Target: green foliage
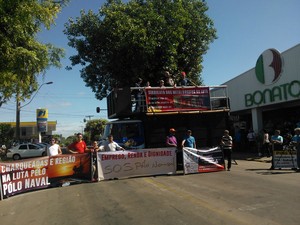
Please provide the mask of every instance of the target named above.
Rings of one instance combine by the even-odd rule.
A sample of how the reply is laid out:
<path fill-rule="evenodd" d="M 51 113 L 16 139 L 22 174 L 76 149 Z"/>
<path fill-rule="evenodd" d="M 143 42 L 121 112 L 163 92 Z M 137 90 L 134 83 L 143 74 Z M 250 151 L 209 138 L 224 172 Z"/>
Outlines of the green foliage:
<path fill-rule="evenodd" d="M 13 140 L 14 131 L 14 127 L 13 129 L 10 124 L 0 123 L 0 148 L 2 144 L 3 145 L 6 145 L 6 147 L 9 147 Z"/>
<path fill-rule="evenodd" d="M 33 92 L 38 89 L 37 77 L 45 72 L 49 66 L 60 67 L 60 58 L 64 56 L 64 49 L 56 48 L 50 44 L 43 44 L 38 41 L 36 36 L 43 26 L 50 30 L 50 24 L 54 24 L 54 20 L 62 7 L 69 0 L 62 0 L 56 3 L 51 0 L 0 0 L 0 50 L 0 98 L 0 102 L 4 102 L 10 99 L 16 93 L 20 101 L 30 97 Z"/>
<path fill-rule="evenodd" d="M 85 136 L 87 136 L 86 140 L 87 139 L 91 142 L 95 140 L 99 140 L 101 135 L 103 134 L 105 125 L 108 121 L 105 119 L 96 119 L 94 120 L 88 120 L 86 124 L 85 132 Z"/>
<path fill-rule="evenodd" d="M 207 52 L 208 46 L 216 37 L 216 31 L 213 26 L 213 22 L 205 13 L 208 9 L 205 2 L 198 0 L 132 0 L 127 3 L 117 0 L 110 0 L 102 6 L 96 14 L 91 11 L 87 12 L 82 11 L 81 16 L 75 19 L 70 19 L 66 26 L 65 32 L 68 36 L 70 46 L 76 49 L 78 53 L 70 58 L 73 66 L 82 64 L 81 76 L 86 83 L 95 93 L 97 99 L 103 99 L 111 89 L 117 86 L 132 86 L 139 77 L 149 81 L 155 87 L 164 70 L 168 70 L 175 75 L 184 70 L 195 84 L 202 84 L 201 76 L 203 55 Z"/>
<path fill-rule="evenodd" d="M 68 146 L 69 145 L 75 141 L 76 141 L 77 137 L 76 139 L 76 135 L 74 135 L 67 137 L 62 143 L 64 146 Z"/>

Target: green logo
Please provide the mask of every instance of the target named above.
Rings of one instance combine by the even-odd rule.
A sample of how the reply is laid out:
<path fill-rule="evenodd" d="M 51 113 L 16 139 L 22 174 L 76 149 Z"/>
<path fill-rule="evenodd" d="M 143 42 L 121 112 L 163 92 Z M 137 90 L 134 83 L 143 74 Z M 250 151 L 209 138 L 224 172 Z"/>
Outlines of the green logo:
<path fill-rule="evenodd" d="M 279 78 L 281 74 L 282 70 L 282 60 L 279 52 L 275 49 L 268 49 L 261 54 L 256 63 L 255 71 L 257 80 L 261 83 L 265 85 L 269 85 L 275 83 Z"/>

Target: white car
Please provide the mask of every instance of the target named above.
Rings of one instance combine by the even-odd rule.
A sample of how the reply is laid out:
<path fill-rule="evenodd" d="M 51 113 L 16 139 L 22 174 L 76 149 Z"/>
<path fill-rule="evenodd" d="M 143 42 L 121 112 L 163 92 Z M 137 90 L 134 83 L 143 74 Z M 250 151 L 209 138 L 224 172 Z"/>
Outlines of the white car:
<path fill-rule="evenodd" d="M 7 158 L 11 158 L 15 160 L 20 160 L 18 159 L 26 158 L 37 157 L 46 156 L 47 154 L 46 148 L 35 144 L 29 143 L 25 144 L 20 144 L 9 149 L 8 149 L 6 154 Z"/>

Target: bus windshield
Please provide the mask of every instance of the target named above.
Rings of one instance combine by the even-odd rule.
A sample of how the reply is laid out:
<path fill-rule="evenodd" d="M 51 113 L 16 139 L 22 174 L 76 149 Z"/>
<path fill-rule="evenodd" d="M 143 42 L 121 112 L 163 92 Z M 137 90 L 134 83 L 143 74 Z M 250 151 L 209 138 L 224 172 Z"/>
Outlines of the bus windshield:
<path fill-rule="evenodd" d="M 145 142 L 143 126 L 141 121 L 113 121 L 115 122 L 111 122 L 107 123 L 104 132 L 103 138 L 105 138 L 106 139 L 109 134 L 112 134 L 115 142 L 127 149 L 134 148 L 144 148 L 145 146 Z"/>

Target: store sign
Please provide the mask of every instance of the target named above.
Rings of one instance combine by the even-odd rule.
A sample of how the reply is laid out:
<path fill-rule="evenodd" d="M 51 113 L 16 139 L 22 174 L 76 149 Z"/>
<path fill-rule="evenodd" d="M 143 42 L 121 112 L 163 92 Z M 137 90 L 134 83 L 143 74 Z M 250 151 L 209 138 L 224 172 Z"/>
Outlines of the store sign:
<path fill-rule="evenodd" d="M 245 94 L 244 99 L 246 107 L 250 107 L 279 102 L 286 101 L 290 99 L 299 98 L 300 94 L 300 80 L 293 80 L 293 81 L 261 90 L 257 90 L 252 93 Z M 282 69 L 283 63 L 279 52 L 275 49 L 268 49 L 261 54 L 256 63 L 255 72 L 256 77 L 257 81 L 266 86 L 274 85 L 280 78 L 282 74 Z"/>
<path fill-rule="evenodd" d="M 38 132 L 47 132 L 48 130 L 48 109 L 38 109 L 36 110 L 37 120 L 37 128 Z"/>
<path fill-rule="evenodd" d="M 274 86 L 274 87 L 270 89 L 268 88 L 261 91 L 259 90 L 256 91 L 245 95 L 245 106 L 248 107 L 261 105 L 269 103 L 281 102 L 282 101 L 287 100 L 290 98 L 299 98 L 300 96 L 300 81 L 298 80 L 297 80 L 292 81 L 292 82 L 280 85 L 281 86 Z"/>

